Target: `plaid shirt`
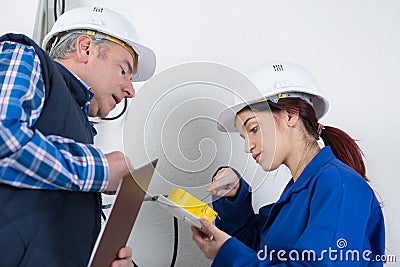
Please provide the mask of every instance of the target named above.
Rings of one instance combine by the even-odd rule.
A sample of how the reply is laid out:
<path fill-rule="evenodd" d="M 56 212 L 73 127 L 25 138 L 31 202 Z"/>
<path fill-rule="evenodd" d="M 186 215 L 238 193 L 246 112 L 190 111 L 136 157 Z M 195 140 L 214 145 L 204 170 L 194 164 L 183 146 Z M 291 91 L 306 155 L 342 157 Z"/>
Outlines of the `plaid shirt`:
<path fill-rule="evenodd" d="M 45 136 L 39 131 L 33 131 L 31 128 L 40 116 L 45 100 L 45 90 L 41 72 L 40 61 L 33 47 L 27 46 L 12 42 L 1 42 L 0 47 L 0 183 L 22 188 L 83 191 L 101 192 L 106 189 L 109 179 L 109 166 L 103 153 L 92 145 L 78 143 L 71 139 L 53 135 Z M 87 112 L 88 103 L 84 111 Z"/>

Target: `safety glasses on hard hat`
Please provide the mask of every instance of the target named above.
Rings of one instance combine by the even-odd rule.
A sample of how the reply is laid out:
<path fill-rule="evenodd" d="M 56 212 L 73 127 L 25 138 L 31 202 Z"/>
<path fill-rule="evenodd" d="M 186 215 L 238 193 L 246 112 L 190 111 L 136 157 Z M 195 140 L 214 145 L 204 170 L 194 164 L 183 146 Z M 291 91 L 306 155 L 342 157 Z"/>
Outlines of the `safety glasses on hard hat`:
<path fill-rule="evenodd" d="M 290 98 L 299 98 L 304 100 L 310 104 L 312 107 L 313 105 L 312 98 L 312 95 L 306 93 L 296 92 L 283 92 L 285 93 L 280 93 L 275 95 L 267 96 L 269 97 L 259 99 L 253 102 L 249 103 L 249 105 L 259 103 L 270 101 L 276 103 L 281 99 Z"/>

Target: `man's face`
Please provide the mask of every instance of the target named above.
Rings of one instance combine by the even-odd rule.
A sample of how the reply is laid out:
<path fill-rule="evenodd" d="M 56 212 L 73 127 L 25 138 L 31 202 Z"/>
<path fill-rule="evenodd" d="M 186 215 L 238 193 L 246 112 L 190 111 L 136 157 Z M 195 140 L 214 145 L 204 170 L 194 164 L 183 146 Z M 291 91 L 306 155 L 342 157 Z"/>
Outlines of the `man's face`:
<path fill-rule="evenodd" d="M 89 84 L 94 95 L 89 107 L 89 115 L 93 117 L 106 117 L 113 108 L 125 98 L 130 98 L 134 97 L 135 93 L 131 80 L 134 64 L 132 55 L 124 48 L 118 44 L 110 43 L 97 45 L 98 49 L 94 49 L 94 53 L 91 54 L 90 60 L 88 66 L 88 71 L 89 75 L 85 81 Z"/>

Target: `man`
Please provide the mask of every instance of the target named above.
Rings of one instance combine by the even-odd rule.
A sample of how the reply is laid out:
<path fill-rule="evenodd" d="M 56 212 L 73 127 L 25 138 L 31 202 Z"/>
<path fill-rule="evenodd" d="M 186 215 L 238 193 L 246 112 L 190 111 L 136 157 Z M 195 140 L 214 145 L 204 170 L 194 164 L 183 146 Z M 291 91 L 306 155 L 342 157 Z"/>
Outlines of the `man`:
<path fill-rule="evenodd" d="M 119 14 L 102 7 L 80 7 L 61 15 L 43 41 L 43 46 L 53 59 L 31 40 L 24 35 L 8 34 L 0 37 L 0 209 L 0 234 L 1 266 L 86 266 L 101 226 L 101 192 L 115 192 L 120 179 L 129 172 L 127 160 L 122 152 L 103 153 L 92 145 L 95 132 L 87 117 L 104 117 L 124 98 L 132 98 L 135 93 L 131 81 L 142 81 L 151 77 L 155 68 L 155 56 L 153 51 L 139 44 L 136 31 L 130 23 Z M 113 266 L 131 266 L 132 249 L 125 247 L 118 252 L 119 260 L 113 261 Z"/>

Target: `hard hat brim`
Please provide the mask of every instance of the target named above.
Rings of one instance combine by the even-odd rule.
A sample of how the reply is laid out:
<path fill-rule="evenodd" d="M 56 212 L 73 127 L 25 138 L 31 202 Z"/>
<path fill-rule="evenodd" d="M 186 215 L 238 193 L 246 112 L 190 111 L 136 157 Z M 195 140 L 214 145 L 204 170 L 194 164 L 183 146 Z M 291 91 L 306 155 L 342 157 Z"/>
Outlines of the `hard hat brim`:
<path fill-rule="evenodd" d="M 136 81 L 138 82 L 147 80 L 152 77 L 155 71 L 156 65 L 156 56 L 154 52 L 154 51 L 147 47 L 136 43 L 131 42 L 127 42 L 135 51 L 138 55 L 138 58 L 137 71 L 132 77 L 132 81 Z"/>
<path fill-rule="evenodd" d="M 307 93 L 308 90 L 304 88 L 290 87 L 292 88 L 282 88 L 275 90 L 269 94 L 262 97 L 255 98 L 250 100 L 241 102 L 231 106 L 225 109 L 219 114 L 218 119 L 217 127 L 219 131 L 226 132 L 238 132 L 238 130 L 235 126 L 235 119 L 238 112 L 247 106 L 257 102 L 262 99 L 269 99 L 279 94 L 295 92 Z M 316 113 L 317 120 L 321 118 L 326 114 L 329 104 L 326 98 L 321 95 L 316 95 L 310 91 L 309 95 L 313 104 L 312 105 Z"/>

